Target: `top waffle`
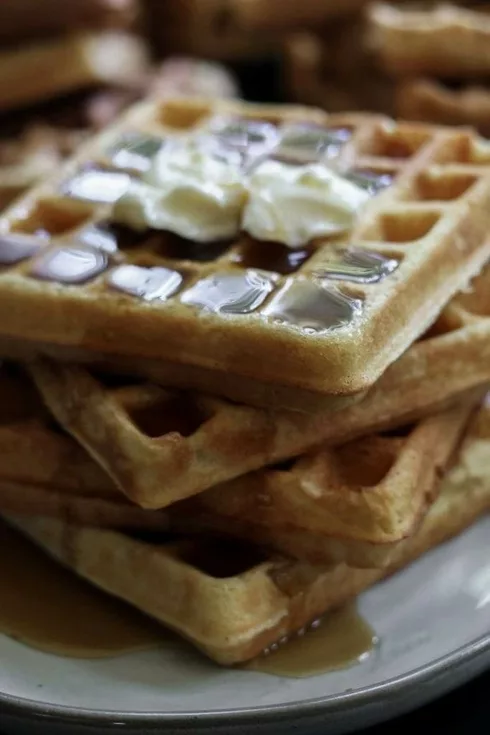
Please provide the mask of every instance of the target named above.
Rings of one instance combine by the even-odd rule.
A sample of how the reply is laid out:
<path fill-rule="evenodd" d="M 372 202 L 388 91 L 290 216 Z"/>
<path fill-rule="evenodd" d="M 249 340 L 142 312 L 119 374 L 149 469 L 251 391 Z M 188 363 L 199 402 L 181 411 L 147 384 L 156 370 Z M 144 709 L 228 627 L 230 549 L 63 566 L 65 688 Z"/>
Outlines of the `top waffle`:
<path fill-rule="evenodd" d="M 147 102 L 132 109 L 117 124 L 92 141 L 51 179 L 16 202 L 0 219 L 1 245 L 0 306 L 11 318 L 2 325 L 2 336 L 132 360 L 135 370 L 139 359 L 167 360 L 185 368 L 182 379 L 190 386 L 201 387 L 201 370 L 214 392 L 254 399 L 243 395 L 243 382 L 270 385 L 268 401 L 290 405 L 301 391 L 309 395 L 353 394 L 368 387 L 434 320 L 448 299 L 480 270 L 490 253 L 486 238 L 490 221 L 490 147 L 469 131 L 399 123 L 367 116 L 330 117 L 318 111 L 299 108 L 255 106 L 228 102 L 168 100 Z M 243 236 L 227 243 L 196 244 L 162 231 L 136 232 L 115 226 L 111 220 L 112 206 L 170 137 L 199 135 L 217 156 L 238 156 L 246 161 L 275 156 L 293 165 L 313 160 L 327 161 L 373 194 L 348 236 L 334 240 L 321 238 L 296 251 Z"/>

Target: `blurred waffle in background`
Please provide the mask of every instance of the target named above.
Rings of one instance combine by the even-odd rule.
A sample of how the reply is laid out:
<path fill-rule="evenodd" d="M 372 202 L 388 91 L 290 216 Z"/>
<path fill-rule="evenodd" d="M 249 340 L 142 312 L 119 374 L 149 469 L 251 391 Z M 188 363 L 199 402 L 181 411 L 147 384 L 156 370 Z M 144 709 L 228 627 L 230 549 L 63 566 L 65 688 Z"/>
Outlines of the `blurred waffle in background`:
<path fill-rule="evenodd" d="M 473 125 L 486 135 L 490 128 L 490 91 L 488 85 L 490 66 L 490 25 L 489 6 L 481 3 L 397 3 L 369 2 L 355 17 L 326 24 L 318 30 L 296 32 L 284 40 L 285 76 L 288 96 L 297 101 L 318 105 L 332 111 L 343 109 L 365 109 L 378 111 L 411 120 L 444 124 Z"/>
<path fill-rule="evenodd" d="M 110 123 L 130 104 L 150 93 L 161 95 L 237 96 L 238 88 L 231 74 L 214 62 L 181 57 L 152 62 L 153 55 L 144 30 L 151 25 L 151 17 L 145 15 L 145 7 L 136 0 L 47 0 L 41 5 L 35 0 L 5 0 L 0 5 L 0 207 L 5 207 L 14 198 L 56 167 L 66 155 L 71 154 L 88 133 Z"/>
<path fill-rule="evenodd" d="M 484 134 L 489 126 L 490 19 L 484 7 L 369 2 L 365 0 L 44 0 L 2 0 L 0 12 L 0 209 L 36 185 L 0 217 L 1 301 L 11 320 L 2 327 L 1 356 L 27 363 L 0 365 L 0 534 L 4 517 L 70 569 L 180 632 L 219 663 L 236 664 L 273 650 L 367 587 L 467 526 L 490 509 L 489 292 L 490 266 L 476 277 L 489 256 L 490 151 L 476 133 L 388 120 L 374 111 L 426 122 L 475 124 Z M 158 188 L 146 177 L 162 154 L 185 142 L 207 142 L 202 151 L 244 179 L 261 163 L 312 165 L 356 191 L 366 208 L 338 230 L 333 215 L 325 215 L 328 231 L 280 241 L 245 230 L 243 217 L 226 240 L 184 234 L 171 223 L 144 218 L 142 230 L 113 207 L 130 186 Z M 233 71 L 250 80 L 250 96 L 312 104 L 333 112 L 356 111 L 362 114 L 333 115 L 294 106 L 218 102 L 212 98 L 241 96 Z M 286 233 L 302 216 L 283 216 L 296 194 L 277 207 Z M 265 71 L 271 64 L 284 71 L 282 89 L 273 87 Z M 60 167 L 93 132 L 109 124 L 111 128 Z M 140 97 L 147 100 L 119 120 L 120 112 Z M 186 218 L 199 211 L 199 199 L 192 199 Z M 286 165 L 274 181 L 287 184 Z"/>

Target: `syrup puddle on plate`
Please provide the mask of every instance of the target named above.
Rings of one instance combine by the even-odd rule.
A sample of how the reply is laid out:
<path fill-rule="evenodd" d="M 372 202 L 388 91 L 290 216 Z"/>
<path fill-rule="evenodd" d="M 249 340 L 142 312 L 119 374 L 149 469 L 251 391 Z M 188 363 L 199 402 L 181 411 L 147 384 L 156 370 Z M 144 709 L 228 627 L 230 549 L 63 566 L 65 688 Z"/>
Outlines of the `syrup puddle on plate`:
<path fill-rule="evenodd" d="M 254 660 L 247 665 L 247 669 L 284 677 L 297 678 L 305 678 L 349 667 L 365 660 L 377 646 L 377 638 L 371 627 L 358 613 L 355 603 L 351 603 L 328 614 L 303 634 L 294 636 L 288 642 L 272 647 L 269 653 Z"/>
<path fill-rule="evenodd" d="M 30 647 L 57 655 L 81 659 L 109 658 L 133 652 L 159 648 L 179 649 L 190 645 L 178 636 L 131 607 L 98 590 L 57 563 L 19 533 L 0 520 L 0 632 Z M 349 666 L 365 659 L 377 642 L 369 625 L 360 617 L 353 604 L 326 616 L 303 635 L 297 635 L 285 644 L 274 646 L 270 653 L 259 657 L 241 668 L 286 677 L 308 677 Z"/>
<path fill-rule="evenodd" d="M 133 609 L 103 593 L 82 580 L 47 556 L 32 543 L 0 521 L 0 632 L 34 648 L 58 655 L 77 658 L 104 658 L 169 645 L 174 637 L 171 633 Z"/>

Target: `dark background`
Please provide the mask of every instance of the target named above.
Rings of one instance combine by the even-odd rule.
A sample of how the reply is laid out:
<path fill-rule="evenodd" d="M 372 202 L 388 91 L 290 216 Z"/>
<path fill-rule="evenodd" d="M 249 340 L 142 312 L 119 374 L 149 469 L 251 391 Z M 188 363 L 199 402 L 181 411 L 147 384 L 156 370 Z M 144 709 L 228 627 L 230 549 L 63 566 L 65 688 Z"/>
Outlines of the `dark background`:
<path fill-rule="evenodd" d="M 452 693 L 408 715 L 391 720 L 383 724 L 357 732 L 356 735 L 394 735 L 400 733 L 429 733 L 451 735 L 489 735 L 490 731 L 490 672 Z"/>

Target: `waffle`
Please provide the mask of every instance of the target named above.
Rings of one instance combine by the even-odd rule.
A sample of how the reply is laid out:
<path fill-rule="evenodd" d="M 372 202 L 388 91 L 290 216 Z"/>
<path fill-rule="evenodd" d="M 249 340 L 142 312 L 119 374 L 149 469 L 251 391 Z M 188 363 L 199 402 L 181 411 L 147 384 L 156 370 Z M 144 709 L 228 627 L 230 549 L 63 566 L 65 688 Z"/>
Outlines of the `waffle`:
<path fill-rule="evenodd" d="M 454 453 L 480 391 L 462 404 L 437 416 L 426 419 L 394 436 L 370 435 L 334 449 L 322 447 L 282 466 L 253 473 L 207 491 L 188 501 L 171 506 L 167 512 L 146 511 L 123 502 L 123 497 L 77 444 L 53 428 L 45 414 L 39 413 L 38 399 L 29 399 L 32 385 L 21 392 L 8 372 L 3 390 L 12 396 L 20 393 L 30 409 L 15 410 L 5 417 L 0 434 L 0 508 L 11 512 L 47 515 L 78 520 L 91 518 L 94 525 L 162 528 L 197 533 L 212 530 L 253 541 L 316 564 L 344 560 L 355 566 L 382 566 L 389 562 L 402 539 L 411 534 L 425 512 L 437 489 L 436 481 Z M 160 477 L 165 477 L 168 493 L 172 495 L 170 475 L 162 470 Z"/>
<path fill-rule="evenodd" d="M 437 81 L 429 79 L 417 79 L 413 80 L 400 81 L 396 91 L 396 113 L 405 119 L 421 121 L 439 124 L 470 125 L 478 129 L 481 134 L 486 136 L 490 135 L 490 93 L 486 87 L 473 85 L 457 89 L 452 89 Z"/>
<path fill-rule="evenodd" d="M 131 24 L 137 13 L 137 2 L 133 0 L 58 0 L 45 0 L 41 3 L 37 0 L 3 0 L 0 4 L 0 39 L 3 43 L 10 42 L 17 43 L 22 39 L 56 35 L 60 33 L 79 31 L 83 29 L 98 29 L 126 27 Z"/>
<path fill-rule="evenodd" d="M 321 447 L 283 466 L 263 470 L 211 489 L 174 508 L 174 512 L 188 519 L 193 518 L 198 525 L 266 544 L 288 555 L 321 565 L 343 561 L 354 567 L 377 567 L 389 564 L 401 541 L 413 534 L 438 491 L 439 480 L 452 458 L 466 427 L 474 402 L 466 403 L 389 435 L 371 435 L 332 449 Z"/>
<path fill-rule="evenodd" d="M 49 515 L 68 520 L 76 518 L 79 523 L 101 526 L 163 529 L 168 525 L 163 515 L 144 511 L 127 502 L 102 469 L 88 457 L 85 451 L 56 425 L 40 399 L 39 395 L 23 371 L 12 365 L 3 365 L 0 372 L 0 506 L 3 512 L 12 512 L 30 515 Z"/>
<path fill-rule="evenodd" d="M 115 386 L 112 378 L 93 374 L 82 366 L 66 365 L 43 358 L 28 367 L 51 412 L 64 428 L 78 439 L 106 470 L 126 495 L 140 505 L 151 507 L 163 506 L 259 468 L 302 454 L 318 444 L 331 445 L 340 444 L 369 433 L 403 425 L 443 408 L 473 389 L 490 381 L 490 267 L 486 267 L 468 291 L 455 297 L 429 331 L 389 368 L 363 401 L 333 412 L 323 411 L 313 414 L 255 409 L 201 394 L 181 393 L 145 383 L 124 384 L 123 379 Z M 162 476 L 169 481 L 162 485 Z"/>
<path fill-rule="evenodd" d="M 104 33 L 89 33 L 73 35 L 58 39 L 44 41 L 16 49 L 3 51 L 0 55 L 0 108 L 2 112 L 50 99 L 72 91 L 102 84 L 114 84 L 124 86 L 136 85 L 147 71 L 147 62 L 145 48 L 142 42 L 135 37 L 127 34 L 108 31 Z"/>
<path fill-rule="evenodd" d="M 25 129 L 20 136 L 0 140 L 0 210 L 4 208 L 19 195 L 52 172 L 68 154 L 73 152 L 82 138 L 82 133 L 74 130 L 63 130 L 44 125 L 31 125 Z"/>
<path fill-rule="evenodd" d="M 434 74 L 443 77 L 463 77 L 488 74 L 490 70 L 490 18 L 487 14 L 488 4 L 474 10 L 443 3 L 420 9 L 398 8 L 388 3 L 372 3 L 368 10 L 367 43 L 376 55 L 383 67 L 389 74 L 400 75 Z"/>
<path fill-rule="evenodd" d="M 177 100 L 144 103 L 132 109 L 120 123 L 83 148 L 51 181 L 33 189 L 1 218 L 4 269 L 0 283 L 0 306 L 16 316 L 2 327 L 2 338 L 14 338 L 26 348 L 38 340 L 88 357 L 97 352 L 114 359 L 121 368 L 127 358 L 133 370 L 146 370 L 145 361 L 173 363 L 174 381 L 252 403 L 266 400 L 273 405 L 318 407 L 322 400 L 355 395 L 371 386 L 384 370 L 432 323 L 447 300 L 480 270 L 490 253 L 490 242 L 485 240 L 490 212 L 489 148 L 471 132 L 398 123 L 362 116 L 329 118 L 321 112 L 287 107 L 270 108 L 223 101 Z M 125 191 L 131 175 L 116 164 L 128 158 L 117 154 L 124 136 L 145 133 L 183 135 L 190 129 L 208 135 L 210 126 L 223 125 L 208 137 L 221 143 L 236 128 L 222 119 L 228 115 L 275 120 L 317 123 L 336 128 L 336 142 L 328 147 L 338 166 L 350 166 L 357 177 L 363 171 L 374 172 L 375 190 L 392 183 L 370 200 L 347 242 L 318 241 L 302 254 L 268 249 L 247 238 L 203 250 L 169 235 L 116 230 L 104 229 L 114 201 Z M 145 166 L 145 153 L 131 158 L 135 166 Z M 153 151 L 158 143 L 154 137 L 147 144 Z M 338 138 L 352 135 L 342 146 Z M 266 128 L 275 136 L 277 128 Z"/>
<path fill-rule="evenodd" d="M 235 664 L 248 660 L 278 642 L 282 642 L 329 610 L 341 605 L 386 575 L 405 565 L 432 547 L 457 534 L 490 509 L 489 423 L 487 409 L 476 420 L 463 446 L 459 461 L 444 480 L 442 492 L 414 537 L 401 544 L 388 569 L 354 570 L 342 564 L 328 570 L 264 555 L 253 548 L 236 548 L 222 541 L 203 538 L 152 536 L 146 538 L 79 526 L 54 519 L 9 516 L 8 520 L 56 558 L 99 587 L 129 602 L 189 639 L 209 656 L 222 664 Z"/>

